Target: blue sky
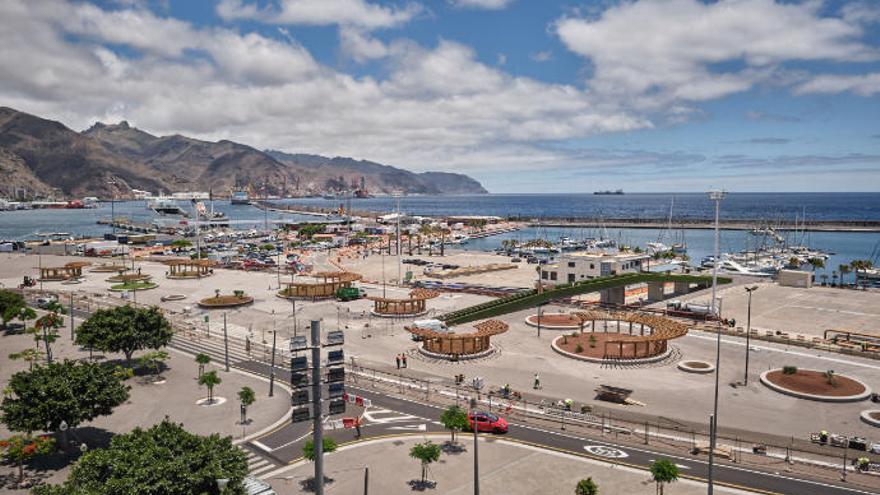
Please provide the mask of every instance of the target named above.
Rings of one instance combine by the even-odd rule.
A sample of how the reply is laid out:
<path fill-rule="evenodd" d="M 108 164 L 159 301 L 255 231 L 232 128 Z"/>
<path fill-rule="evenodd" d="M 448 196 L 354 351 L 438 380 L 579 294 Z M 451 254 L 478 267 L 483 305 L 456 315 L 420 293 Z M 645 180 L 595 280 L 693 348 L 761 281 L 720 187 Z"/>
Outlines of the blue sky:
<path fill-rule="evenodd" d="M 470 174 L 494 192 L 572 192 L 611 188 L 633 191 L 687 191 L 718 187 L 740 191 L 878 191 L 880 177 L 880 5 L 873 1 L 675 0 L 590 1 L 520 0 L 114 0 L 46 3 L 9 0 L 0 4 L 0 43 L 12 49 L 0 53 L 0 64 L 17 69 L 0 75 L 0 103 L 84 129 L 96 121 L 126 121 L 155 134 L 181 133 L 207 139 L 231 139 L 262 148 L 363 158 L 415 170 L 446 170 Z"/>

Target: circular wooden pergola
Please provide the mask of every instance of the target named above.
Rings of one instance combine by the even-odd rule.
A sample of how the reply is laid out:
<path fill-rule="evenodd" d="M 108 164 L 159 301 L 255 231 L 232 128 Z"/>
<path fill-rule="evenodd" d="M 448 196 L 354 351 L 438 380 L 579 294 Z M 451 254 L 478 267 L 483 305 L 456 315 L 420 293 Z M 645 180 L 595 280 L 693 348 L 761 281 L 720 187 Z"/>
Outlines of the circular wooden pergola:
<path fill-rule="evenodd" d="M 208 276 L 213 274 L 214 261 L 203 259 L 175 259 L 163 262 L 169 269 L 165 276 L 170 279 L 196 279 Z"/>
<path fill-rule="evenodd" d="M 618 359 L 642 359 L 660 355 L 666 352 L 668 348 L 668 341 L 685 335 L 688 331 L 688 325 L 663 316 L 645 313 L 618 311 L 586 311 L 573 313 L 581 322 L 582 327 L 589 322 L 592 333 L 615 333 L 617 334 L 604 340 L 604 355 L 614 357 Z M 609 332 L 608 322 L 616 322 L 613 332 Z M 602 329 L 597 329 L 596 322 L 603 322 Z M 623 333 L 622 324 L 627 327 L 627 333 Z M 617 352 L 608 352 L 612 349 Z"/>
<path fill-rule="evenodd" d="M 405 317 L 417 316 L 423 314 L 427 311 L 426 306 L 426 301 L 439 296 L 439 292 L 433 290 L 421 288 L 418 288 L 411 291 L 408 298 L 401 299 L 372 296 L 366 298 L 374 302 L 373 314 L 380 316 Z"/>
<path fill-rule="evenodd" d="M 60 267 L 40 267 L 40 276 L 39 280 L 44 281 L 64 281 L 81 277 L 83 273 L 83 267 L 91 265 L 91 262 L 80 261 L 75 262 L 70 262 Z"/>
<path fill-rule="evenodd" d="M 446 331 L 439 331 L 429 328 L 415 326 L 405 327 L 408 332 L 421 338 L 424 350 L 430 353 L 444 355 L 451 358 L 481 353 L 490 350 L 490 337 L 506 332 L 508 328 L 507 324 L 498 320 L 487 320 L 474 325 L 475 331 L 460 333 L 450 329 Z"/>
<path fill-rule="evenodd" d="M 351 287 L 352 283 L 362 279 L 362 275 L 352 272 L 339 271 L 341 272 L 319 272 L 311 275 L 312 281 L 305 281 L 281 282 L 288 287 L 278 292 L 278 296 L 285 298 L 291 298 L 314 299 L 335 297 L 336 293 L 339 289 Z"/>

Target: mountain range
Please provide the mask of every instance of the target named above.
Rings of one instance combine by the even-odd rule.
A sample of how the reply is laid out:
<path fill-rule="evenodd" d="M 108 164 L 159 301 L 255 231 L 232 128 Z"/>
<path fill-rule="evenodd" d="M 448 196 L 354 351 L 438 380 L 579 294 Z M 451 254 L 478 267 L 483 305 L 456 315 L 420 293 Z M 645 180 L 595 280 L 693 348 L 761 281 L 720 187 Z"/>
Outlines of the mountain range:
<path fill-rule="evenodd" d="M 125 121 L 115 124 L 97 123 L 83 132 L 77 132 L 58 122 L 45 119 L 7 107 L 0 107 L 0 194 L 8 197 L 29 196 L 48 197 L 62 195 L 76 197 L 91 195 L 106 197 L 130 195 L 133 188 L 152 192 L 211 191 L 223 196 L 236 187 L 248 187 L 257 195 L 303 196 L 363 187 L 372 194 L 388 194 L 398 191 L 408 194 L 479 194 L 488 192 L 477 181 L 463 174 L 440 172 L 417 173 L 369 161 L 258 149 L 228 140 L 211 142 L 180 135 L 156 136 L 131 126 Z"/>

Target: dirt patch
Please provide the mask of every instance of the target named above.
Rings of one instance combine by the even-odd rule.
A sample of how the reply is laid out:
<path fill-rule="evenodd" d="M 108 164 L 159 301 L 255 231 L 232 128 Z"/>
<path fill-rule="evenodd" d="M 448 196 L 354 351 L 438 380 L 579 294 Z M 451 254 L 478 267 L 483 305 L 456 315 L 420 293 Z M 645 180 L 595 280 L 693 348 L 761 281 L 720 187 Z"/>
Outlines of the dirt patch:
<path fill-rule="evenodd" d="M 870 413 L 869 412 L 868 416 L 875 420 L 876 420 L 880 421 L 880 411 L 875 411 Z"/>
<path fill-rule="evenodd" d="M 682 363 L 686 366 L 695 369 L 706 369 L 712 366 L 707 363 L 696 361 L 688 361 L 684 363 Z"/>
<path fill-rule="evenodd" d="M 605 343 L 610 340 L 623 341 L 622 352 L 622 357 L 632 357 L 638 337 L 613 333 L 599 333 L 585 332 L 574 337 L 568 336 L 556 340 L 556 345 L 563 350 L 570 353 L 592 358 L 621 357 L 621 347 L 620 343 L 616 342 L 607 346 L 607 355 Z M 644 352 L 644 344 L 639 341 L 639 352 Z M 581 347 L 581 352 L 577 352 L 579 344 Z M 594 338 L 591 342 L 590 336 Z"/>
<path fill-rule="evenodd" d="M 199 301 L 198 305 L 205 307 L 230 307 L 239 306 L 252 303 L 254 299 L 249 296 L 244 296 L 240 297 L 233 295 L 220 295 L 222 296 L 206 298 Z"/>
<path fill-rule="evenodd" d="M 766 375 L 766 379 L 778 386 L 804 394 L 835 397 L 844 397 L 857 395 L 865 392 L 865 387 L 860 383 L 845 376 L 834 375 L 834 384 L 830 384 L 823 372 L 807 370 L 799 370 L 793 374 L 785 374 L 780 370 L 774 370 Z"/>
<path fill-rule="evenodd" d="M 549 314 L 542 314 L 540 321 L 541 325 L 577 328 L 580 326 L 580 319 L 570 314 L 553 313 Z M 528 322 L 537 326 L 538 320 L 537 315 L 532 315 L 528 317 Z"/>

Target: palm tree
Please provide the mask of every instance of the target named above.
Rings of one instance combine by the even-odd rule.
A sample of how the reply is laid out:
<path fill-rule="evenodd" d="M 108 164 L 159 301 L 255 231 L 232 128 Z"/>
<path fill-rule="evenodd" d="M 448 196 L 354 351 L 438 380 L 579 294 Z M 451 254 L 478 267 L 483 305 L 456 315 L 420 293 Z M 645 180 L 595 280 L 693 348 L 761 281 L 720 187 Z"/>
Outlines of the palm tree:
<path fill-rule="evenodd" d="M 832 271 L 832 286 L 837 286 L 837 282 L 839 275 L 838 271 L 837 270 L 833 270 L 835 271 Z"/>
<path fill-rule="evenodd" d="M 211 370 L 213 371 L 206 372 L 202 374 L 198 381 L 199 384 L 207 387 L 209 392 L 208 404 L 212 404 L 214 400 L 213 397 L 213 390 L 214 386 L 219 385 L 222 381 L 220 377 L 217 374 L 216 370 Z"/>
<path fill-rule="evenodd" d="M 823 274 L 819 277 L 822 279 L 822 286 L 827 285 L 828 276 L 827 274 Z"/>
<path fill-rule="evenodd" d="M 208 355 L 203 353 L 196 354 L 195 361 L 199 364 L 198 371 L 198 377 L 196 378 L 201 378 L 204 372 L 205 366 L 210 363 L 211 359 Z"/>
<path fill-rule="evenodd" d="M 840 273 L 841 285 L 844 285 L 844 278 L 846 274 L 850 273 L 851 269 L 849 265 L 845 264 L 840 264 L 838 268 L 838 269 Z"/>
<path fill-rule="evenodd" d="M 856 288 L 858 288 L 859 282 L 859 271 L 864 268 L 864 261 L 860 260 L 854 260 L 849 263 L 851 268 L 854 273 L 855 283 Z"/>
<path fill-rule="evenodd" d="M 665 484 L 677 481 L 679 474 L 679 470 L 677 465 L 667 459 L 659 459 L 650 466 L 650 471 L 655 482 L 657 490 L 660 495 L 663 495 Z"/>

